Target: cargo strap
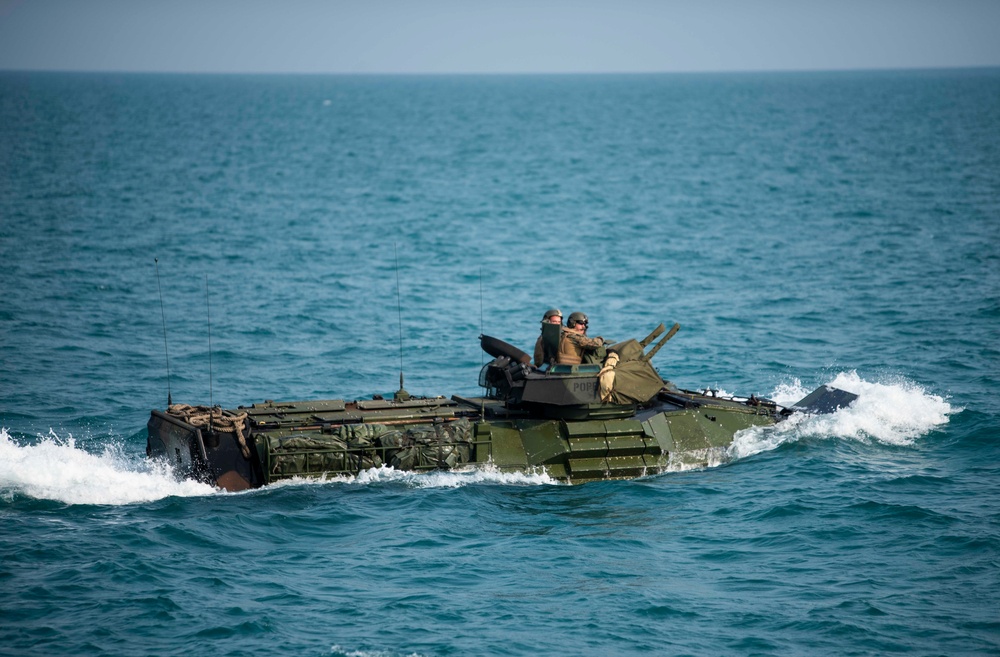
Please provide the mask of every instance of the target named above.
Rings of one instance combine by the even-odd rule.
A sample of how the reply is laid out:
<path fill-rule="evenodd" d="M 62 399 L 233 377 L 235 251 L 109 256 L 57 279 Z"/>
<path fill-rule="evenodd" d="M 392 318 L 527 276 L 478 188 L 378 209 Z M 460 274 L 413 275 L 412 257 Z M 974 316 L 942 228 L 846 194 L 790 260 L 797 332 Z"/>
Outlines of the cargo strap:
<path fill-rule="evenodd" d="M 223 414 L 222 409 L 218 407 L 194 406 L 183 404 L 173 404 L 168 407 L 167 413 L 182 420 L 188 424 L 199 428 L 205 427 L 221 433 L 235 433 L 238 442 L 244 458 L 250 458 L 250 451 L 244 437 L 244 423 L 247 417 L 247 413 L 243 413 L 233 416 Z"/>

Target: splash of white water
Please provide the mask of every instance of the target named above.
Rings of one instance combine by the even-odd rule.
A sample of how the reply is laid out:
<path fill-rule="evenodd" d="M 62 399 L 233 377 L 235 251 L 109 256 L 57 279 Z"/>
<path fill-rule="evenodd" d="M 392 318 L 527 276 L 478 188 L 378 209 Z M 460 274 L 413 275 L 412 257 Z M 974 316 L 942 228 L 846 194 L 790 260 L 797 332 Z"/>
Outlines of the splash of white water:
<path fill-rule="evenodd" d="M 77 447 L 73 437 L 61 438 L 52 431 L 35 444 L 20 444 L 10 436 L 6 429 L 0 429 L 0 495 L 9 500 L 19 494 L 38 499 L 52 500 L 72 504 L 120 505 L 153 501 L 172 496 L 196 496 L 214 494 L 218 489 L 190 480 L 177 480 L 168 468 L 153 462 L 129 460 L 114 446 L 104 446 L 102 454 L 93 454 Z"/>
<path fill-rule="evenodd" d="M 362 471 L 356 476 L 338 476 L 326 478 L 303 478 L 297 477 L 277 482 L 271 486 L 287 486 L 323 484 L 332 482 L 355 485 L 366 485 L 382 483 L 402 483 L 415 488 L 455 488 L 477 484 L 494 484 L 520 486 L 556 485 L 561 484 L 542 471 L 532 472 L 504 472 L 491 465 L 478 466 L 454 470 L 438 470 L 427 472 L 402 471 L 385 465 Z"/>
<path fill-rule="evenodd" d="M 916 439 L 949 421 L 949 416 L 961 410 L 953 407 L 943 398 L 928 391 L 920 385 L 900 378 L 877 382 L 864 381 L 855 371 L 838 373 L 827 385 L 857 394 L 859 398 L 847 407 L 826 415 L 796 414 L 774 427 L 749 429 L 738 433 L 728 451 L 729 459 L 742 458 L 775 448 L 783 443 L 795 441 L 805 437 L 816 436 L 867 441 L 873 440 L 883 444 L 902 446 L 913 444 Z M 780 405 L 791 405 L 810 392 L 797 379 L 793 383 L 778 386 L 771 396 Z"/>

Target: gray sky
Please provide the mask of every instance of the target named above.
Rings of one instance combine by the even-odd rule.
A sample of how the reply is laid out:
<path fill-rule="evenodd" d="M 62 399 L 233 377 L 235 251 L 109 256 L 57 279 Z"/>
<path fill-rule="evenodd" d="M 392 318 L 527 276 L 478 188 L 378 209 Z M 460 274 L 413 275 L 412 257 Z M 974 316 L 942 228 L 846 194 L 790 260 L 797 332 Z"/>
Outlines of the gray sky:
<path fill-rule="evenodd" d="M 617 0 L 601 2 L 585 0 L 0 0 L 0 69 L 200 72 L 419 73 L 684 72 L 1000 66 L 1000 0 Z"/>

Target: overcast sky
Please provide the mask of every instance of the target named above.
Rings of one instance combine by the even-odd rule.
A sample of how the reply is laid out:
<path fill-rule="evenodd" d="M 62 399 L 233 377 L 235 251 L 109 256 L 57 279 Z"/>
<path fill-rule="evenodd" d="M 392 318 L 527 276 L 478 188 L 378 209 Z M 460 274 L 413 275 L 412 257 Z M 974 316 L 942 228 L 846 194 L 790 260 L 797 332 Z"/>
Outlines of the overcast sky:
<path fill-rule="evenodd" d="M 683 72 L 1000 66 L 1000 0 L 610 0 L 270 0 L 0 0 L 0 69 L 98 71 L 362 73 L 492 73 Z"/>

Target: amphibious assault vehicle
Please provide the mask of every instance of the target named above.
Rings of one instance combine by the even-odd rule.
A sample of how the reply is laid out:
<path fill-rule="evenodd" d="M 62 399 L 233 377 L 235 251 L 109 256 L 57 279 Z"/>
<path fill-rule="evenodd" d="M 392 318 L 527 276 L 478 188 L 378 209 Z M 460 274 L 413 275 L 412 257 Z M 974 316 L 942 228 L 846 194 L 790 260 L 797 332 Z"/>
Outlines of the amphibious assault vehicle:
<path fill-rule="evenodd" d="M 677 325 L 646 353 L 645 348 L 666 329 L 662 324 L 642 341 L 631 340 L 607 347 L 594 364 L 558 365 L 553 360 L 536 368 L 527 354 L 501 340 L 481 335 L 481 347 L 493 358 L 479 373 L 483 396 L 416 398 L 405 392 L 400 374 L 400 390 L 391 398 L 278 402 L 270 400 L 231 410 L 203 406 L 169 405 L 166 411 L 152 410 L 148 425 L 147 456 L 169 460 L 175 471 L 230 491 L 259 487 L 285 478 L 352 476 L 366 469 L 388 466 L 410 472 L 487 466 L 503 471 L 546 472 L 551 478 L 575 484 L 596 480 L 633 478 L 664 471 L 676 465 L 707 463 L 712 454 L 728 447 L 739 430 L 778 423 L 794 412 L 828 413 L 851 403 L 857 396 L 825 385 L 787 409 L 768 399 L 721 396 L 709 391 L 684 391 L 661 379 L 649 360 L 677 330 Z M 556 352 L 560 326 L 542 325 L 547 354 Z"/>

